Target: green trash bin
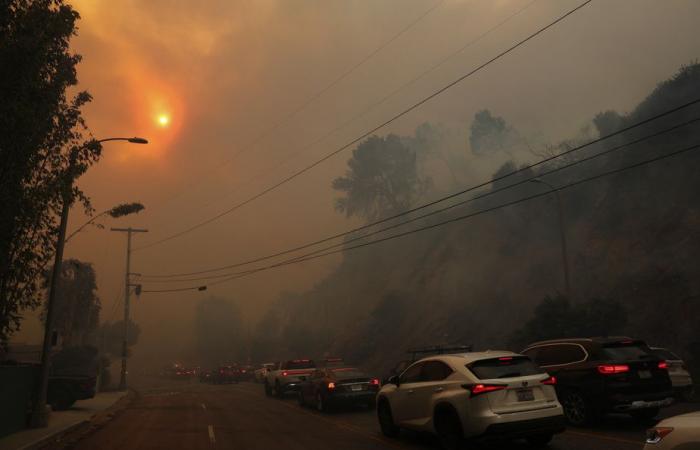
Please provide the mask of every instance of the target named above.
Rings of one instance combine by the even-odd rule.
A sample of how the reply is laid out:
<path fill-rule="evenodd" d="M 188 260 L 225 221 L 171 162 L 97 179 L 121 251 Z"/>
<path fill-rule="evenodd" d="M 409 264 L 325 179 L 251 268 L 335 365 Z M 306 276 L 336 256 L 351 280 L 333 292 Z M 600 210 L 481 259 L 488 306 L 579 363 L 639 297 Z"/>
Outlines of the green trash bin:
<path fill-rule="evenodd" d="M 31 406 L 32 394 L 35 381 L 38 375 L 39 369 L 37 366 L 25 365 L 0 365 L 0 437 L 2 437 L 26 428 Z"/>

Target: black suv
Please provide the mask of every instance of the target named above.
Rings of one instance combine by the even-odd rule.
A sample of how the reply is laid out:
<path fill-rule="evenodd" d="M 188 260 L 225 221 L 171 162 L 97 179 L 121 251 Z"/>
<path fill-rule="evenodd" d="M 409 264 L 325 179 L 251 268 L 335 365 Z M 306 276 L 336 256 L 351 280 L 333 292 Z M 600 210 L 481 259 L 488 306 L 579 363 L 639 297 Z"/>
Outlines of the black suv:
<path fill-rule="evenodd" d="M 577 427 L 592 422 L 605 412 L 618 412 L 627 413 L 640 420 L 650 420 L 658 414 L 660 407 L 671 405 L 673 394 L 666 362 L 653 354 L 645 342 L 625 337 L 597 337 L 553 340 L 534 343 L 521 352 L 531 358 L 557 380 L 556 391 L 569 423 Z"/>

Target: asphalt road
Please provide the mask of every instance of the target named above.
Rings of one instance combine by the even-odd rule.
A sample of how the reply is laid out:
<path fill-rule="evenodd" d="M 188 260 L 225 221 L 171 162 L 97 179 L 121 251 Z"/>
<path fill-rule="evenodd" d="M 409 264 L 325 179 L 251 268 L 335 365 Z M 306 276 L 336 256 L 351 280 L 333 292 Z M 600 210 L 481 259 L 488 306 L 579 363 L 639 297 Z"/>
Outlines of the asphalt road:
<path fill-rule="evenodd" d="M 234 449 L 238 450 L 257 449 L 311 450 L 331 448 L 335 450 L 356 449 L 437 449 L 437 443 L 429 436 L 405 432 L 397 439 L 387 439 L 380 434 L 373 411 L 359 410 L 322 414 L 310 409 L 301 409 L 294 398 L 280 400 L 265 397 L 262 386 L 249 383 L 217 386 L 200 384 L 196 382 L 166 382 L 160 386 L 139 388 L 140 394 L 129 406 L 106 425 L 85 437 L 72 447 L 78 450 L 186 449 L 191 450 Z M 641 449 L 646 427 L 621 416 L 608 418 L 603 424 L 594 429 L 571 429 L 555 437 L 549 447 L 554 450 L 609 450 Z M 700 408 L 699 404 L 674 406 L 663 411 L 665 416 Z M 500 445 L 486 448 L 528 449 L 524 443 L 515 442 L 508 446 Z"/>

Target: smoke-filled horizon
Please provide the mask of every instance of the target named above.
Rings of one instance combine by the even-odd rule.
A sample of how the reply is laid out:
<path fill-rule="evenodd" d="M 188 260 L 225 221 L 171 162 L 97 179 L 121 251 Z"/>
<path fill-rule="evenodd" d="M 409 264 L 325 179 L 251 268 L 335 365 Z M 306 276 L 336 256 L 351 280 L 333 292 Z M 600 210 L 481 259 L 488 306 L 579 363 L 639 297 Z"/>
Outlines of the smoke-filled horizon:
<path fill-rule="evenodd" d="M 463 1 L 339 2 L 273 0 L 258 2 L 208 2 L 203 6 L 184 2 L 136 2 L 74 1 L 82 18 L 72 47 L 84 57 L 78 68 L 80 86 L 95 97 L 84 113 L 94 137 L 143 136 L 151 142 L 146 147 L 106 143 L 102 160 L 78 182 L 99 212 L 121 202 L 140 201 L 147 207 L 142 214 L 108 222 L 105 230 L 93 228 L 77 235 L 66 248 L 66 256 L 94 264 L 102 306 L 101 321 L 115 321 L 122 315 L 116 300 L 123 290 L 125 237 L 108 231 L 109 226 L 134 226 L 150 230 L 134 239 L 136 248 L 187 229 L 234 206 L 348 142 L 479 65 L 576 6 L 580 1 Z M 610 109 L 624 114 L 633 110 L 657 85 L 700 56 L 698 33 L 693 18 L 700 14 L 698 3 L 677 0 L 669 2 L 594 2 L 520 48 L 375 134 L 417 138 L 417 128 L 427 122 L 439 137 L 438 154 L 420 167 L 427 184 L 411 204 L 486 180 L 508 160 L 521 164 L 535 161 L 562 141 L 597 137 L 592 118 Z M 251 259 L 356 227 L 369 218 L 344 214 L 333 206 L 342 193 L 332 188 L 333 179 L 344 176 L 355 145 L 274 191 L 224 217 L 180 237 L 134 252 L 132 271 L 146 274 L 191 272 Z M 329 282 L 343 258 L 337 255 L 246 277 L 199 292 L 145 294 L 133 301 L 132 317 L 142 330 L 136 355 L 180 348 L 185 358 L 193 352 L 197 304 L 212 296 L 234 301 L 246 327 L 253 327 L 284 292 L 304 293 Z M 469 141 L 474 116 L 484 109 L 504 119 L 513 134 L 502 151 L 479 156 Z M 38 340 L 39 327 L 29 319 L 15 340 Z M 86 219 L 77 206 L 70 216 L 69 229 L 75 229 Z M 148 284 L 153 290 L 194 284 Z M 316 98 L 316 94 L 345 73 L 345 77 Z M 381 99 L 406 84 L 403 89 L 374 107 Z M 442 65 L 409 83 L 451 55 Z"/>

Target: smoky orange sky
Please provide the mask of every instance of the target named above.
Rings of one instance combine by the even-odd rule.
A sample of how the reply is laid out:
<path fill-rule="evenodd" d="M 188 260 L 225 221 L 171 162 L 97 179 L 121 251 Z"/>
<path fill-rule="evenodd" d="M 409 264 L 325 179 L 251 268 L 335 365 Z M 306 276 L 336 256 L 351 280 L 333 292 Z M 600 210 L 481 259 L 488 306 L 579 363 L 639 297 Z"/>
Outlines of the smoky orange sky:
<path fill-rule="evenodd" d="M 122 290 L 125 259 L 125 235 L 108 232 L 110 226 L 148 227 L 149 233 L 135 236 L 136 247 L 175 233 L 229 208 L 348 141 L 483 62 L 577 4 L 579 0 L 321 0 L 209 0 L 201 2 L 182 0 L 77 0 L 72 3 L 82 16 L 72 48 L 84 58 L 78 69 L 80 88 L 89 90 L 95 100 L 83 111 L 95 138 L 136 135 L 148 138 L 150 145 L 104 144 L 104 158 L 79 181 L 99 212 L 123 201 L 143 201 L 147 210 L 136 216 L 105 222 L 106 230 L 88 229 L 68 243 L 66 254 L 95 264 L 103 307 L 102 320 L 117 320 L 122 312 L 114 305 Z M 628 111 L 658 83 L 700 55 L 696 29 L 700 3 L 690 0 L 596 1 L 543 35 L 381 131 L 409 134 L 423 121 L 443 124 L 466 144 L 468 126 L 475 112 L 487 107 L 526 134 L 553 141 L 576 134 L 598 112 L 609 109 Z M 346 151 L 283 187 L 217 221 L 182 237 L 133 253 L 132 271 L 143 273 L 187 272 L 233 263 L 338 232 L 357 224 L 334 211 L 331 179 L 343 174 L 350 151 Z M 310 289 L 337 265 L 339 258 L 332 257 L 250 276 L 200 292 L 145 294 L 133 302 L 132 315 L 144 330 L 138 353 L 145 354 L 166 345 L 190 346 L 193 310 L 198 301 L 211 294 L 237 300 L 252 323 L 281 291 Z M 376 101 L 526 5 L 523 11 L 498 30 L 359 119 L 312 146 L 306 146 L 368 108 Z M 251 142 L 438 2 L 438 7 L 351 74 L 253 146 Z M 37 340 L 38 322 L 30 317 L 16 339 Z M 80 209 L 73 208 L 68 230 L 86 220 Z M 169 118 L 166 126 L 158 122 L 161 114 Z M 489 166 L 481 175 L 490 177 Z"/>

